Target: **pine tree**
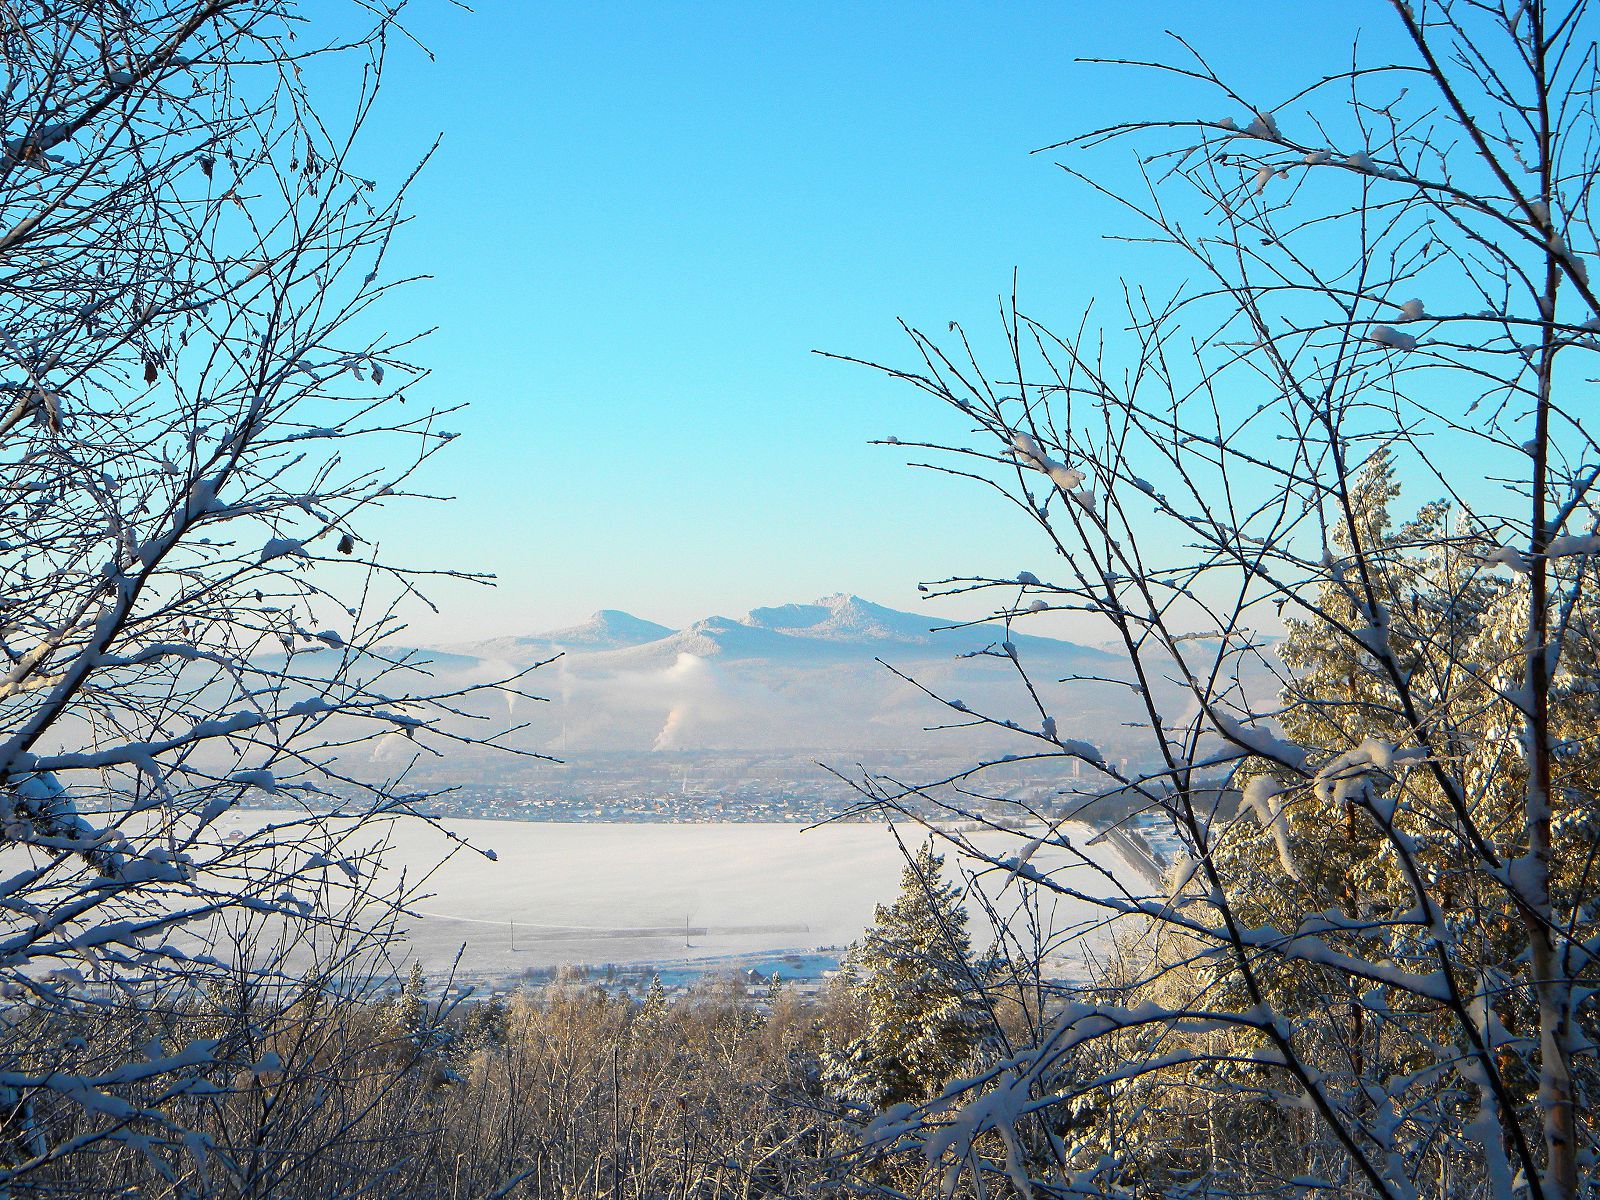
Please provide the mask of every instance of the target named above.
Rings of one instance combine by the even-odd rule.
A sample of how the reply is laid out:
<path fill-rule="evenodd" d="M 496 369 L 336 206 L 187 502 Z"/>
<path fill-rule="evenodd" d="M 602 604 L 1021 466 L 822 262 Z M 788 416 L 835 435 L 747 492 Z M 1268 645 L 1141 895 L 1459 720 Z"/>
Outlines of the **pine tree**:
<path fill-rule="evenodd" d="M 861 1011 L 865 1031 L 841 1047 L 827 1046 L 824 1052 L 824 1082 L 841 1098 L 876 1109 L 933 1099 L 972 1060 L 986 1022 L 977 994 L 976 975 L 960 888 L 941 879 L 942 857 L 934 852 L 931 841 L 922 846 L 903 872 L 900 893 L 893 905 L 877 907 L 874 926 L 847 953 L 842 963 L 842 988 Z"/>
<path fill-rule="evenodd" d="M 1373 455 L 1351 483 L 1352 516 L 1366 577 L 1353 578 L 1354 547 L 1346 524 L 1332 538 L 1336 569 L 1314 600 L 1339 623 L 1360 627 L 1370 586 L 1389 646 L 1411 687 L 1435 752 L 1461 769 L 1464 808 L 1511 859 L 1527 852 L 1518 837 L 1527 769 L 1521 762 L 1522 712 L 1504 699 L 1520 685 L 1528 598 L 1482 567 L 1495 544 L 1450 527 L 1443 505 L 1430 505 L 1396 528 L 1389 510 L 1400 493 L 1391 455 L 1385 449 Z M 1287 738 L 1306 748 L 1321 777 L 1310 785 L 1287 788 L 1222 841 L 1215 858 L 1237 913 L 1252 923 L 1290 929 L 1307 913 L 1337 912 L 1351 929 L 1325 938 L 1335 950 L 1405 968 L 1426 960 L 1425 932 L 1373 924 L 1373 916 L 1407 911 L 1416 902 L 1413 887 L 1385 834 L 1349 783 L 1384 794 L 1401 790 L 1401 769 L 1361 762 L 1365 746 L 1415 747 L 1419 740 L 1394 701 L 1395 690 L 1376 656 L 1330 633 L 1326 623 L 1289 620 L 1281 655 L 1291 672 L 1278 718 Z M 1427 771 L 1412 771 L 1391 814 L 1454 928 L 1453 962 L 1461 977 L 1500 998 L 1500 1017 L 1509 1029 L 1536 1027 L 1536 1013 L 1515 1003 L 1504 983 L 1523 972 L 1519 915 L 1499 884 L 1460 860 L 1460 839 L 1437 836 L 1459 822 Z M 1563 653 L 1549 691 L 1552 732 L 1563 751 L 1555 757 L 1554 820 L 1569 832 L 1553 862 L 1552 890 L 1574 903 L 1600 824 L 1600 752 L 1592 735 L 1600 717 L 1600 608 L 1587 589 L 1564 615 Z M 1382 1042 L 1366 1011 L 1375 994 L 1392 1014 L 1402 999 L 1352 983 L 1335 1056 L 1358 1075 L 1372 1070 L 1390 1077 L 1414 1068 L 1415 1048 L 1398 1039 Z M 1271 980 L 1272 1001 L 1285 1013 L 1334 1015 L 1324 981 L 1308 971 L 1282 971 Z M 1424 1009 L 1407 1016 L 1411 1028 L 1449 1037 L 1449 1021 Z M 1530 1101 L 1535 1080 L 1507 1065 L 1508 1088 Z M 1268 829 L 1273 809 L 1281 812 L 1279 829 Z"/>
<path fill-rule="evenodd" d="M 774 1013 L 791 1001 L 792 997 L 791 989 L 779 971 L 774 971 L 769 979 L 764 998 L 768 1012 Z"/>
<path fill-rule="evenodd" d="M 1276 719 L 1287 739 L 1303 748 L 1322 777 L 1311 784 L 1251 759 L 1232 782 L 1245 798 L 1238 820 L 1217 834 L 1209 848 L 1235 914 L 1251 926 L 1292 930 L 1307 913 L 1337 914 L 1324 940 L 1338 951 L 1404 968 L 1416 949 L 1409 939 L 1372 922 L 1374 914 L 1404 911 L 1411 889 L 1385 832 L 1362 803 L 1360 789 L 1384 794 L 1398 785 L 1379 748 L 1415 746 L 1417 738 L 1395 700 L 1388 666 L 1362 642 L 1335 634 L 1329 626 L 1375 630 L 1419 695 L 1430 699 L 1460 685 L 1437 680 L 1466 657 L 1496 588 L 1480 571 L 1477 550 L 1451 531 L 1447 506 L 1427 503 L 1408 520 L 1394 517 L 1401 490 L 1392 451 L 1380 446 L 1348 480 L 1348 508 L 1329 521 L 1326 576 L 1308 598 L 1320 618 L 1285 620 L 1287 635 L 1278 648 L 1286 672 Z M 1335 997 L 1320 971 L 1288 968 L 1256 975 L 1276 1010 L 1324 1028 L 1323 1039 L 1305 1038 L 1305 1053 L 1327 1071 L 1401 1073 L 1409 1047 L 1382 1038 L 1367 1012 L 1367 986 Z M 1238 1144 L 1293 1141 L 1294 1120 L 1254 1099 L 1246 1069 L 1220 1062 L 1207 1067 L 1214 1078 L 1239 1084 L 1207 1102 L 1207 1123 L 1214 1137 Z M 1159 974 L 1165 1002 L 1203 995 L 1239 1006 L 1252 1003 L 1240 973 L 1208 966 Z M 1424 859 L 1435 857 L 1426 833 L 1448 817 L 1442 797 L 1420 775 L 1409 780 L 1406 803 L 1394 815 Z M 1427 709 L 1430 737 L 1459 754 L 1463 714 L 1438 703 Z M 1199 948 L 1179 937 L 1164 952 L 1181 962 Z"/>
<path fill-rule="evenodd" d="M 668 998 L 662 981 L 658 973 L 653 973 L 647 992 L 634 1019 L 636 1025 L 643 1029 L 654 1029 L 664 1022 L 668 1008 Z"/>
<path fill-rule="evenodd" d="M 415 1057 L 423 1047 L 429 1021 L 429 1006 L 427 996 L 427 981 L 419 962 L 413 961 L 406 980 L 397 994 L 383 1006 L 380 1015 L 380 1030 L 386 1043 L 410 1057 Z"/>
<path fill-rule="evenodd" d="M 1392 452 L 1383 446 L 1367 458 L 1348 484 L 1349 511 L 1332 523 L 1328 550 L 1334 569 L 1313 596 L 1316 609 L 1343 626 L 1378 625 L 1401 668 L 1424 695 L 1430 679 L 1461 658 L 1491 597 L 1492 583 L 1475 574 L 1476 558 L 1451 547 L 1446 506 L 1431 503 L 1397 528 L 1390 510 L 1401 493 Z M 1282 927 L 1310 904 L 1314 910 L 1339 909 L 1351 918 L 1373 903 L 1405 904 L 1409 891 L 1385 847 L 1388 840 L 1342 789 L 1311 787 L 1261 802 L 1255 814 L 1256 837 L 1237 837 L 1220 853 L 1252 919 Z M 1282 693 L 1279 720 L 1287 739 L 1306 748 L 1317 765 L 1332 764 L 1369 741 L 1391 746 L 1412 746 L 1416 739 L 1393 700 L 1393 686 L 1384 665 L 1365 648 L 1330 634 L 1327 621 L 1288 619 L 1280 654 L 1290 673 Z M 1430 712 L 1437 739 L 1454 747 L 1451 712 L 1441 708 Z M 1236 784 L 1247 789 L 1254 771 L 1248 767 Z"/>
<path fill-rule="evenodd" d="M 509 1035 L 510 1010 L 503 995 L 494 994 L 469 1006 L 463 1023 L 461 1035 L 454 1042 L 452 1049 L 457 1057 L 466 1058 L 479 1051 L 506 1046 Z"/>

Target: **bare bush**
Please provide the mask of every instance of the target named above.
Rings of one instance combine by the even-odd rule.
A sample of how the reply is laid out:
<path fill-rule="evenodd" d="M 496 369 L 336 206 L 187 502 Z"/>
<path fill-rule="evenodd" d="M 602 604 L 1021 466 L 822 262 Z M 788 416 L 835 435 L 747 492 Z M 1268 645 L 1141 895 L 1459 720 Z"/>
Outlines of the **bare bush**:
<path fill-rule="evenodd" d="M 442 412 L 402 404 L 423 372 L 406 361 L 410 342 L 380 335 L 368 311 L 394 286 L 384 255 L 401 219 L 406 178 L 368 179 L 356 143 L 376 96 L 396 16 L 361 4 L 309 13 L 263 0 L 139 3 L 12 5 L 0 19 L 6 78 L 0 109 L 0 448 L 3 457 L 0 732 L 4 872 L 0 972 L 14 1026 L 0 1055 L 0 1189 L 10 1191 L 67 1157 L 179 1151 L 206 1158 L 184 1115 L 225 1064 L 210 1038 L 174 1045 L 126 1037 L 83 1046 L 50 1041 L 92 1013 L 134 1013 L 183 989 L 245 986 L 224 947 L 206 945 L 214 922 L 248 920 L 273 940 L 290 924 L 347 937 L 374 894 L 371 819 L 414 812 L 428 797 L 405 784 L 405 764 L 433 744 L 469 738 L 440 720 L 461 709 L 467 693 L 439 694 L 415 660 L 382 647 L 430 572 L 381 552 L 362 530 L 374 511 L 409 498 L 417 471 L 450 439 Z M 344 112 L 320 109 L 307 81 L 318 74 L 346 86 Z M 282 955 L 255 955 L 252 975 L 262 987 L 294 969 Z M 283 812 L 271 821 L 230 822 L 230 812 L 264 798 Z M 405 751 L 374 766 L 371 743 L 382 737 Z"/>
<path fill-rule="evenodd" d="M 203 1157 L 176 1146 L 156 1155 L 119 1146 L 85 1176 L 69 1162 L 38 1172 L 37 1186 L 82 1195 L 351 1198 L 380 1195 L 398 1200 L 465 1200 L 494 1196 L 671 1197 L 735 1200 L 797 1194 L 831 1177 L 836 1128 L 817 1091 L 819 1026 L 834 1014 L 793 996 L 750 997 L 729 981 L 713 981 L 675 1001 L 659 991 L 639 1002 L 574 979 L 546 988 L 452 1004 L 417 973 L 398 994 L 373 985 L 372 963 L 353 940 L 300 982 L 273 990 L 248 973 L 158 1013 L 144 1006 L 136 1022 L 169 1039 L 215 1038 L 217 1061 L 234 1063 L 232 1075 L 187 1097 L 189 1137 L 207 1148 Z M 136 1023 L 81 1014 L 73 1030 L 92 1042 L 100 1032 L 122 1033 Z"/>

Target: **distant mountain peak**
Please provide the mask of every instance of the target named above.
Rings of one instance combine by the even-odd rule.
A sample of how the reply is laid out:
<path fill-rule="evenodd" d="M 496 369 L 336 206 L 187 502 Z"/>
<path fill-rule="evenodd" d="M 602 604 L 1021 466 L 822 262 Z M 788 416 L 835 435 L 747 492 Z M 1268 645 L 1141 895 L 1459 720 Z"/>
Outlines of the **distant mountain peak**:
<path fill-rule="evenodd" d="M 901 612 L 878 605 L 852 594 L 837 593 L 819 599 L 812 604 L 793 604 L 753 609 L 745 618 L 746 625 L 793 635 L 836 641 L 881 641 L 926 643 L 938 622 L 923 616 Z"/>
<path fill-rule="evenodd" d="M 632 633 L 649 633 L 657 638 L 671 632 L 671 628 L 618 609 L 601 609 L 592 614 L 586 621 L 572 628 L 583 630 L 593 629 Z"/>
<path fill-rule="evenodd" d="M 445 648 L 471 653 L 482 657 L 506 659 L 512 661 L 533 661 L 557 650 L 593 652 L 623 649 L 661 640 L 673 634 L 673 629 L 617 609 L 601 609 L 579 624 L 535 634 L 499 637 L 480 642 Z"/>
<path fill-rule="evenodd" d="M 587 620 L 576 625 L 546 632 L 524 640 L 586 648 L 613 648 L 640 644 L 661 639 L 673 633 L 671 628 L 618 609 L 601 609 L 592 614 Z"/>
<path fill-rule="evenodd" d="M 424 659 L 428 666 L 472 682 L 507 666 L 527 666 L 565 651 L 562 662 L 532 679 L 532 688 L 550 696 L 552 703 L 513 712 L 527 727 L 521 744 L 573 753 L 645 752 L 653 747 L 695 751 L 851 748 L 921 749 L 927 725 L 945 711 L 895 673 L 939 689 L 955 688 L 972 710 L 1006 715 L 1026 729 L 1038 729 L 1027 691 L 1016 678 L 1016 661 L 1042 679 L 1115 675 L 1118 660 L 1103 651 L 1023 631 L 1032 621 L 960 623 L 929 606 L 902 612 L 845 591 L 810 600 L 758 608 L 741 615 L 707 615 L 676 630 L 618 609 L 601 609 L 577 624 L 536 634 L 492 639 Z M 1099 684 L 1057 695 L 1059 719 L 1072 736 L 1114 746 L 1135 701 L 1125 689 Z M 987 728 L 951 736 L 970 739 L 1007 738 L 1010 734 Z"/>
<path fill-rule="evenodd" d="M 1002 626 L 987 624 L 950 628 L 948 622 L 930 613 L 906 613 L 843 591 L 809 602 L 755 608 L 742 617 L 708 616 L 677 630 L 617 609 L 601 609 L 577 625 L 533 635 L 500 638 L 447 649 L 505 662 L 529 663 L 563 650 L 577 656 L 594 656 L 594 663 L 614 670 L 626 664 L 672 664 L 680 654 L 723 661 L 756 660 L 792 666 L 813 666 L 884 659 L 899 662 L 948 660 L 996 645 L 1007 635 Z M 1007 639 L 1020 649 L 1036 655 L 1104 658 L 1102 652 L 1013 630 Z"/>

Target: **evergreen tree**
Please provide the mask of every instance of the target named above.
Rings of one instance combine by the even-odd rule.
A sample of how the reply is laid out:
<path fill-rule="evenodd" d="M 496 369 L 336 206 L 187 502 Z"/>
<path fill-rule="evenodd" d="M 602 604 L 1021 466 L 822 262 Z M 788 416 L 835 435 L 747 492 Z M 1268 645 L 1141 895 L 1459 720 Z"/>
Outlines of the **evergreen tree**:
<path fill-rule="evenodd" d="M 648 989 L 635 1018 L 635 1023 L 642 1029 L 653 1029 L 664 1022 L 668 1007 L 668 998 L 659 974 L 653 972 Z"/>
<path fill-rule="evenodd" d="M 452 1047 L 457 1056 L 465 1058 L 478 1051 L 506 1046 L 508 1040 L 510 1011 L 503 995 L 495 994 L 469 1005 L 460 1034 Z"/>
<path fill-rule="evenodd" d="M 382 1007 L 379 1016 L 379 1028 L 384 1041 L 397 1057 L 413 1064 L 421 1063 L 432 1051 L 435 1033 L 429 1001 L 427 980 L 419 962 L 413 960 L 406 980 L 397 994 Z"/>
<path fill-rule="evenodd" d="M 1463 859 L 1461 838 L 1438 836 L 1461 822 L 1428 772 L 1392 766 L 1385 750 L 1418 745 L 1417 733 L 1395 702 L 1396 691 L 1378 659 L 1363 647 L 1331 633 L 1326 622 L 1288 620 L 1281 655 L 1290 672 L 1278 719 L 1287 738 L 1305 748 L 1319 775 L 1308 784 L 1282 779 L 1219 844 L 1214 857 L 1237 915 L 1257 925 L 1291 929 L 1308 913 L 1336 913 L 1348 928 L 1324 939 L 1337 951 L 1408 970 L 1429 962 L 1426 930 L 1374 919 L 1415 905 L 1414 885 L 1363 797 L 1369 793 L 1395 797 L 1389 820 L 1404 835 L 1450 925 L 1453 966 L 1475 987 L 1499 996 L 1499 1018 L 1509 1031 L 1536 1027 L 1537 1012 L 1505 985 L 1525 970 L 1520 916 L 1500 885 Z M 1483 568 L 1495 544 L 1449 526 L 1443 505 L 1426 505 L 1414 518 L 1396 527 L 1389 510 L 1400 493 L 1390 452 L 1380 449 L 1351 482 L 1351 519 L 1331 537 L 1336 570 L 1317 590 L 1316 606 L 1340 624 L 1359 628 L 1372 608 L 1419 705 L 1420 727 L 1442 759 L 1459 765 L 1466 813 L 1513 860 L 1526 853 L 1521 817 L 1527 770 L 1520 751 L 1524 715 L 1508 699 L 1521 682 L 1528 597 Z M 1552 860 L 1552 891 L 1577 907 L 1600 821 L 1600 755 L 1592 733 L 1600 720 L 1600 606 L 1590 588 L 1551 620 L 1564 622 L 1562 654 L 1548 690 L 1552 733 L 1562 750 L 1554 760 L 1552 805 L 1555 823 L 1567 833 Z M 1449 1016 L 1362 981 L 1351 981 L 1347 1002 L 1331 1004 L 1326 979 L 1313 969 L 1274 971 L 1265 984 L 1281 1012 L 1330 1017 L 1329 1063 L 1393 1078 L 1425 1062 L 1415 1043 L 1389 1036 L 1369 1017 L 1372 1004 L 1438 1041 L 1450 1037 Z M 1531 1072 L 1506 1062 L 1506 1091 L 1531 1104 L 1536 1082 Z M 1247 794 L 1260 765 L 1252 762 L 1237 781 Z M 1206 986 L 1245 995 L 1237 977 Z M 1576 1023 L 1587 1030 L 1594 1018 L 1581 1014 Z M 1552 571 L 1581 570 L 1558 560 Z M 1358 552 L 1365 576 L 1353 577 Z"/>
<path fill-rule="evenodd" d="M 1362 812 L 1353 789 L 1336 786 L 1361 765 L 1341 766 L 1351 750 L 1372 743 L 1394 747 L 1415 745 L 1415 737 L 1395 702 L 1387 670 L 1367 648 L 1329 633 L 1328 620 L 1347 627 L 1381 626 L 1383 638 L 1420 694 L 1428 695 L 1434 678 L 1462 661 L 1495 585 L 1479 573 L 1477 557 L 1451 544 L 1446 506 L 1431 503 L 1397 528 L 1390 510 L 1401 494 L 1392 452 L 1384 446 L 1371 455 L 1348 483 L 1349 511 L 1331 523 L 1329 554 L 1334 568 L 1313 597 L 1322 620 L 1288 619 L 1280 654 L 1289 672 L 1282 693 L 1279 720 L 1287 739 L 1306 748 L 1315 764 L 1329 766 L 1329 787 L 1298 787 L 1273 797 L 1276 788 L 1258 788 L 1253 820 L 1240 828 L 1218 855 L 1249 919 L 1286 928 L 1304 911 L 1339 910 L 1352 919 L 1373 903 L 1405 906 L 1410 891 L 1387 847 L 1384 833 Z M 1433 736 L 1442 747 L 1460 752 L 1455 712 L 1438 705 L 1427 714 Z M 1438 820 L 1438 797 L 1423 797 L 1414 783 L 1409 811 L 1430 822 Z M 1248 763 L 1235 784 L 1247 793 L 1262 764 Z M 1388 779 L 1380 770 L 1367 785 L 1385 788 Z"/>
<path fill-rule="evenodd" d="M 827 1046 L 824 1052 L 824 1082 L 844 1099 L 880 1110 L 902 1102 L 914 1103 L 931 1099 L 972 1060 L 986 1021 L 975 987 L 975 969 L 960 888 L 941 879 L 942 857 L 934 852 L 931 841 L 922 846 L 902 874 L 900 895 L 892 905 L 877 907 L 874 926 L 845 954 L 841 985 L 861 1011 L 864 1030 L 841 1047 Z"/>
<path fill-rule="evenodd" d="M 786 983 L 780 972 L 774 971 L 769 979 L 765 997 L 770 1010 L 786 1000 L 789 990 Z"/>
<path fill-rule="evenodd" d="M 413 960 L 406 981 L 396 1001 L 393 1016 L 394 1031 L 398 1036 L 418 1039 L 427 1021 L 427 982 L 419 962 Z"/>

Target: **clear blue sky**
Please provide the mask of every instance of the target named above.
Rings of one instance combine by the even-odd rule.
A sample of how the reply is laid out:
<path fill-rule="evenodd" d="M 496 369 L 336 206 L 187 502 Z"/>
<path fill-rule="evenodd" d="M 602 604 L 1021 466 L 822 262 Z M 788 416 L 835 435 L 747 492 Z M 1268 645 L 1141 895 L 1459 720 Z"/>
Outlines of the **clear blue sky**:
<path fill-rule="evenodd" d="M 375 532 L 408 541 L 418 562 L 487 568 L 501 577 L 497 592 L 437 588 L 446 615 L 418 621 L 419 638 L 541 630 L 614 606 L 669 623 L 844 590 L 912 608 L 918 579 L 979 570 L 1014 572 L 1038 560 L 1030 533 L 973 491 L 904 467 L 904 455 L 867 445 L 869 438 L 949 429 L 948 418 L 907 388 L 810 354 L 816 347 L 909 364 L 897 317 L 941 331 L 950 319 L 991 330 L 996 299 L 1018 267 L 1026 309 L 1067 326 L 1094 295 L 1129 274 L 1162 289 L 1178 282 L 1164 260 L 1102 238 L 1134 227 L 1031 149 L 1117 119 L 1188 112 L 1186 94 L 1142 74 L 1075 63 L 1080 56 L 1172 56 L 1163 29 L 1178 30 L 1272 103 L 1314 73 L 1341 67 L 1362 24 L 1364 54 L 1379 58 L 1394 32 L 1383 3 L 1129 3 L 1115 4 L 485 3 L 476 14 L 434 3 L 410 24 L 437 58 L 398 52 L 364 157 L 388 185 L 440 133 L 444 144 L 415 190 L 399 265 L 433 275 L 385 310 L 390 329 L 440 325 L 418 354 L 433 370 L 431 401 L 471 400 L 458 440 L 428 481 L 460 499 Z M 1125 156 L 1108 181 L 1130 185 Z"/>

